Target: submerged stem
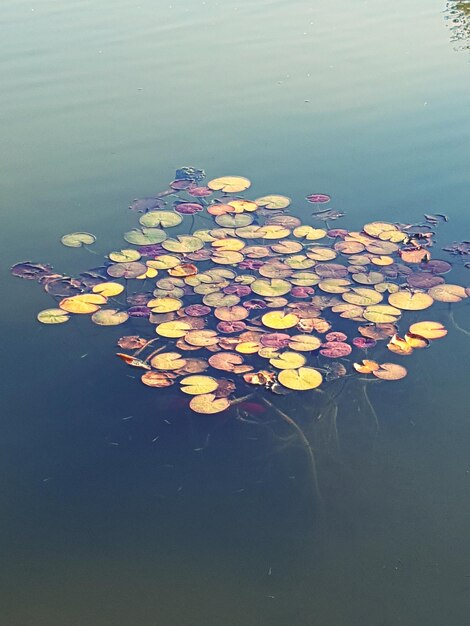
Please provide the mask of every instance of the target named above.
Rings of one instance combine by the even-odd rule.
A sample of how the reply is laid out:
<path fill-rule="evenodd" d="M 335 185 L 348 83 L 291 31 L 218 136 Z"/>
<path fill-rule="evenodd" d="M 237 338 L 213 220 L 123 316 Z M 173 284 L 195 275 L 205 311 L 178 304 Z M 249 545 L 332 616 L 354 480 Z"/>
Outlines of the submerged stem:
<path fill-rule="evenodd" d="M 261 398 L 262 403 L 263 402 L 273 410 L 287 423 L 295 429 L 300 439 L 303 444 L 308 455 L 311 469 L 312 479 L 312 483 L 314 499 L 317 501 L 320 506 L 322 512 L 323 512 L 324 504 L 319 485 L 316 462 L 313 450 L 305 434 L 299 425 L 289 416 L 264 397 Z"/>
<path fill-rule="evenodd" d="M 363 390 L 364 396 L 369 407 L 372 415 L 373 416 L 376 428 L 376 433 L 378 433 L 380 429 L 379 420 L 376 412 L 374 408 L 367 392 L 367 384 L 366 382 L 363 386 Z"/>
<path fill-rule="evenodd" d="M 470 336 L 470 332 L 463 328 L 456 322 L 454 317 L 454 313 L 452 309 L 450 309 L 449 314 L 449 318 L 456 329 L 461 332 L 465 334 Z"/>

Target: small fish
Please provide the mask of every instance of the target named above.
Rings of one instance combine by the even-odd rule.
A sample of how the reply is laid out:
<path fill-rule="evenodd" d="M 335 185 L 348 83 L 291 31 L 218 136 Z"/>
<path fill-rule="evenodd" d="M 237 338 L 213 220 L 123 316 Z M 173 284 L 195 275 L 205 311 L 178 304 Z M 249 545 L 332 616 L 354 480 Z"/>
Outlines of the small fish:
<path fill-rule="evenodd" d="M 122 418 L 122 421 L 126 421 L 132 419 L 133 419 L 134 416 L 130 415 L 132 416 L 129 416 Z"/>
<path fill-rule="evenodd" d="M 171 425 L 171 422 L 169 420 L 165 419 L 163 421 L 169 425 Z"/>
<path fill-rule="evenodd" d="M 159 436 L 156 436 L 156 437 L 152 439 L 152 443 L 155 443 L 159 438 Z"/>

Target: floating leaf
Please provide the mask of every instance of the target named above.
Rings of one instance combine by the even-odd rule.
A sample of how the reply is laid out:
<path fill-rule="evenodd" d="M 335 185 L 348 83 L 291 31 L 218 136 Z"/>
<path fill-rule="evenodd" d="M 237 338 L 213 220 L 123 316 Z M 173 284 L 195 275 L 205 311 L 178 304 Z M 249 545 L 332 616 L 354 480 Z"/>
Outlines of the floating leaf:
<path fill-rule="evenodd" d="M 397 326 L 393 323 L 378 323 L 365 326 L 359 326 L 358 331 L 365 337 L 370 338 L 376 340 L 382 340 L 392 336 L 398 331 Z"/>
<path fill-rule="evenodd" d="M 52 269 L 52 265 L 43 264 L 39 264 L 27 261 L 15 264 L 10 269 L 13 276 L 29 280 L 36 280 L 51 273 Z"/>
<path fill-rule="evenodd" d="M 176 226 L 182 222 L 183 217 L 172 211 L 151 211 L 144 214 L 139 220 L 140 224 L 145 227 L 154 228 L 167 228 Z"/>
<path fill-rule="evenodd" d="M 321 344 L 320 354 L 326 357 L 331 358 L 341 358 L 347 356 L 351 353 L 352 349 L 350 345 L 342 341 L 328 341 Z"/>
<path fill-rule="evenodd" d="M 287 294 L 291 289 L 291 284 L 285 280 L 272 278 L 274 279 L 258 279 L 253 282 L 251 286 L 253 292 L 258 295 L 265 296 L 281 296 Z"/>
<path fill-rule="evenodd" d="M 403 249 L 399 251 L 400 256 L 403 261 L 407 263 L 416 264 L 422 263 L 425 260 L 429 260 L 431 256 L 429 251 L 425 248 L 418 247 L 414 248 Z"/>
<path fill-rule="evenodd" d="M 319 348 L 322 342 L 319 338 L 311 335 L 305 334 L 299 334 L 291 337 L 288 343 L 289 348 L 295 351 L 311 351 L 315 350 Z"/>
<path fill-rule="evenodd" d="M 75 232 L 62 236 L 61 241 L 62 244 L 68 247 L 72 247 L 76 248 L 80 247 L 84 245 L 89 245 L 93 244 L 96 240 L 95 236 L 89 233 L 81 232 Z"/>
<path fill-rule="evenodd" d="M 213 330 L 192 330 L 185 335 L 185 341 L 189 344 L 194 346 L 205 347 L 213 345 L 216 345 L 218 341 L 217 332 Z"/>
<path fill-rule="evenodd" d="M 219 190 L 225 193 L 239 193 L 244 191 L 251 186 L 251 182 L 246 178 L 238 176 L 226 176 L 213 179 L 207 183 L 208 188 L 212 190 L 219 191 Z"/>
<path fill-rule="evenodd" d="M 409 329 L 409 333 L 411 333 L 423 337 L 427 339 L 433 340 L 442 338 L 447 335 L 447 331 L 443 325 L 439 322 L 431 321 L 423 321 L 412 324 Z"/>
<path fill-rule="evenodd" d="M 175 352 L 162 352 L 155 355 L 150 361 L 151 365 L 154 369 L 171 371 L 172 370 L 177 370 L 185 366 L 186 361 L 179 353 Z"/>
<path fill-rule="evenodd" d="M 92 314 L 91 318 L 94 323 L 101 326 L 114 326 L 119 325 L 127 321 L 129 317 L 128 313 L 124 311 L 119 311 L 116 309 L 102 309 Z"/>
<path fill-rule="evenodd" d="M 329 202 L 331 200 L 330 196 L 326 194 L 316 193 L 310 195 L 306 197 L 307 201 L 308 201 L 315 204 L 321 204 Z"/>
<path fill-rule="evenodd" d="M 141 348 L 148 344 L 148 340 L 135 335 L 133 336 L 125 336 L 120 338 L 117 343 L 119 347 L 128 350 L 136 350 Z"/>
<path fill-rule="evenodd" d="M 383 298 L 382 295 L 373 289 L 363 288 L 353 288 L 348 292 L 342 294 L 343 299 L 347 302 L 357 305 L 364 306 L 368 306 L 372 305 L 377 304 L 382 301 Z"/>
<path fill-rule="evenodd" d="M 233 207 L 236 213 L 251 212 L 258 210 L 258 205 L 256 202 L 247 200 L 233 200 L 227 203 L 229 206 Z"/>
<path fill-rule="evenodd" d="M 136 278 L 147 271 L 147 266 L 140 262 L 130 262 L 128 263 L 117 263 L 110 265 L 107 269 L 107 273 L 111 276 L 115 278 L 120 278 L 131 279 Z"/>
<path fill-rule="evenodd" d="M 288 197 L 280 195 L 271 195 L 273 194 L 261 197 L 255 200 L 256 204 L 260 207 L 271 210 L 281 210 L 286 208 L 290 205 L 291 201 Z"/>
<path fill-rule="evenodd" d="M 118 295 L 124 291 L 124 286 L 119 283 L 113 282 L 102 282 L 104 283 L 99 283 L 93 286 L 92 290 L 94 294 L 95 293 L 100 294 L 108 298 Z"/>
<path fill-rule="evenodd" d="M 59 324 L 67 322 L 71 318 L 64 310 L 56 308 L 51 308 L 40 311 L 37 315 L 38 321 L 44 324 Z"/>
<path fill-rule="evenodd" d="M 302 368 L 291 370 L 292 369 L 283 370 L 278 374 L 278 379 L 281 384 L 286 387 L 293 390 L 304 391 L 314 389 L 321 385 L 323 378 L 319 371 L 310 367 L 300 367 Z"/>
<path fill-rule="evenodd" d="M 180 381 L 182 392 L 191 395 L 195 395 L 208 394 L 216 390 L 218 386 L 218 381 L 212 377 L 199 375 L 195 375 L 191 376 L 187 376 Z"/>
<path fill-rule="evenodd" d="M 338 294 L 343 294 L 349 290 L 350 281 L 345 279 L 333 278 L 323 280 L 318 283 L 318 287 L 323 291 L 327 293 Z"/>
<path fill-rule="evenodd" d="M 278 369 L 284 370 L 288 370 L 297 369 L 303 366 L 306 362 L 306 358 L 302 355 L 298 353 L 294 352 L 285 352 L 280 354 L 276 357 L 270 359 L 270 364 Z"/>
<path fill-rule="evenodd" d="M 362 374 L 368 374 L 372 373 L 380 368 L 380 365 L 374 361 L 365 359 L 360 363 L 354 363 L 353 366 L 356 371 Z"/>
<path fill-rule="evenodd" d="M 387 346 L 389 350 L 398 354 L 405 355 L 410 355 L 413 351 L 413 346 L 408 343 L 405 339 L 398 336 L 399 335 L 394 335 L 390 340 Z"/>
<path fill-rule="evenodd" d="M 75 296 L 63 299 L 59 304 L 59 308 L 70 313 L 81 314 L 88 314 L 93 313 L 99 310 L 101 305 L 107 303 L 107 298 L 98 294 L 81 294 Z"/>
<path fill-rule="evenodd" d="M 162 247 L 166 250 L 170 252 L 177 253 L 185 253 L 194 252 L 203 248 L 204 244 L 198 237 L 187 235 L 179 235 L 173 239 L 167 239 L 162 242 Z"/>
<path fill-rule="evenodd" d="M 391 363 L 382 363 L 379 369 L 372 371 L 373 375 L 380 379 L 389 381 L 398 380 L 404 378 L 407 374 L 407 370 L 402 366 L 397 364 Z"/>
<path fill-rule="evenodd" d="M 467 297 L 468 297 L 465 289 L 459 285 L 449 284 L 442 284 L 431 288 L 428 292 L 428 297 L 438 301 L 443 302 L 453 303 L 458 302 Z"/>
<path fill-rule="evenodd" d="M 299 319 L 296 315 L 289 313 L 285 313 L 282 311 L 273 311 L 267 313 L 263 315 L 262 320 L 263 324 L 269 328 L 278 329 L 286 329 L 294 327 L 298 323 Z"/>
<path fill-rule="evenodd" d="M 162 372 L 148 371 L 141 376 L 141 381 L 146 385 L 150 387 L 163 388 L 168 387 L 174 384 L 177 376 L 169 372 Z"/>
<path fill-rule="evenodd" d="M 423 310 L 429 307 L 433 304 L 433 296 L 419 292 L 415 293 L 404 290 L 402 291 L 398 291 L 389 295 L 388 300 L 391 305 L 403 310 Z"/>
<path fill-rule="evenodd" d="M 171 338 L 177 338 L 185 336 L 187 332 L 191 331 L 191 326 L 187 323 L 179 321 L 170 321 L 166 322 L 163 322 L 157 325 L 156 330 L 157 334 L 164 337 Z"/>
<path fill-rule="evenodd" d="M 242 356 L 233 352 L 221 352 L 211 356 L 209 359 L 209 363 L 213 368 L 225 371 L 234 372 L 238 368 L 243 365 L 244 361 Z"/>
<path fill-rule="evenodd" d="M 134 229 L 125 233 L 124 236 L 125 241 L 132 244 L 141 246 L 145 245 L 158 244 L 162 242 L 166 239 L 167 235 L 163 230 L 156 228 L 144 228 L 140 229 Z"/>
<path fill-rule="evenodd" d="M 366 320 L 376 323 L 380 324 L 389 323 L 394 323 L 401 314 L 400 309 L 392 306 L 384 305 L 376 305 L 368 306 L 365 311 L 363 315 Z"/>
<path fill-rule="evenodd" d="M 308 241 L 312 241 L 321 239 L 326 236 L 326 231 L 323 229 L 317 229 L 310 226 L 300 226 L 294 229 L 293 234 L 297 237 L 302 238 Z"/>
<path fill-rule="evenodd" d="M 203 211 L 204 207 L 199 203 L 187 202 L 183 202 L 175 204 L 175 211 L 180 214 L 185 215 L 193 215 L 198 212 Z"/>
<path fill-rule="evenodd" d="M 404 337 L 405 341 L 414 349 L 419 349 L 428 347 L 430 343 L 429 340 L 417 334 L 411 333 L 412 332 L 407 332 Z"/>
<path fill-rule="evenodd" d="M 108 256 L 111 261 L 118 263 L 127 263 L 137 261 L 141 258 L 141 253 L 134 249 L 123 249 L 116 252 L 111 252 Z"/>
<path fill-rule="evenodd" d="M 214 414 L 222 412 L 230 407 L 230 402 L 226 397 L 217 398 L 216 394 L 211 393 L 210 394 L 206 394 L 195 396 L 191 399 L 189 405 L 192 410 L 198 413 L 205 414 Z"/>

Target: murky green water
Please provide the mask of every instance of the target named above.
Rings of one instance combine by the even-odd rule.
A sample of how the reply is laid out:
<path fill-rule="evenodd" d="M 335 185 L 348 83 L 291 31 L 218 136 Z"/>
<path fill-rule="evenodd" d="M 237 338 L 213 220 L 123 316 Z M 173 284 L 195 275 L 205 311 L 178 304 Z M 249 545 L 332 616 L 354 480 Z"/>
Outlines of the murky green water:
<path fill-rule="evenodd" d="M 179 165 L 203 166 L 210 177 L 234 172 L 254 179 L 253 196 L 282 192 L 298 202 L 309 192 L 322 191 L 333 195 L 333 206 L 348 213 L 340 225 L 353 229 L 374 218 L 414 222 L 424 213 L 446 212 L 451 220 L 440 229 L 439 244 L 468 237 L 470 61 L 464 40 L 453 42 L 444 2 L 419 0 L 387 2 L 240 2 L 70 1 L 4 0 L 1 11 L 2 221 L 2 406 L 0 427 L 1 547 L 0 623 L 10 626 L 202 626 L 326 626 L 465 625 L 470 611 L 470 441 L 468 377 L 469 337 L 451 328 L 447 339 L 416 357 L 398 395 L 392 385 L 369 389 L 381 426 L 375 438 L 363 399 L 354 385 L 341 396 L 338 424 L 340 452 L 327 441 L 318 453 L 320 486 L 326 505 L 326 531 L 312 517 L 310 479 L 303 449 L 297 446 L 282 447 L 257 426 L 192 416 L 136 383 L 113 357 L 111 335 L 79 319 L 73 328 L 41 328 L 34 320 L 37 311 L 50 305 L 50 298 L 35 286 L 10 278 L 7 267 L 20 260 L 50 261 L 63 272 L 80 272 L 93 265 L 96 259 L 84 250 L 71 251 L 57 244 L 61 234 L 83 229 L 97 234 L 101 253 L 121 246 L 121 234 L 136 224 L 127 207 L 130 199 L 163 189 Z M 468 304 L 455 307 L 457 321 L 469 330 Z M 454 269 L 455 282 L 468 283 L 469 269 Z M 447 322 L 447 306 L 438 304 L 435 315 Z"/>

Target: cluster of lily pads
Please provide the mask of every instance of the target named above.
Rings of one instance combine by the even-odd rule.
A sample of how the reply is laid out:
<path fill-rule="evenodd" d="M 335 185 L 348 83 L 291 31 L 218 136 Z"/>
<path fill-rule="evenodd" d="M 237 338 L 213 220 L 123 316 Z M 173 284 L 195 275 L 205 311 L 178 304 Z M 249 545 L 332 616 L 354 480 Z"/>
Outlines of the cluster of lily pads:
<path fill-rule="evenodd" d="M 327 207 L 331 197 L 315 193 L 306 198 L 313 210 L 313 226 L 288 213 L 291 200 L 283 195 L 268 195 L 252 199 L 243 195 L 251 186 L 249 179 L 239 176 L 225 176 L 203 183 L 204 171 L 182 167 L 167 190 L 150 197 L 136 199 L 129 208 L 139 214 L 139 227 L 125 233 L 126 247 L 108 254 L 104 264 L 74 278 L 55 273 L 50 265 L 26 262 L 12 266 L 13 275 L 38 281 L 57 302 L 57 306 L 40 312 L 37 319 L 43 324 L 62 324 L 73 315 L 90 315 L 93 323 L 102 326 L 124 325 L 131 319 L 141 319 L 142 332 L 120 337 L 118 356 L 128 365 L 144 370 L 140 381 L 149 387 L 164 388 L 177 385 L 182 393 L 192 396 L 188 406 L 195 412 L 209 414 L 222 412 L 236 402 L 236 389 L 255 384 L 279 394 L 317 389 L 324 382 L 350 375 L 372 376 L 385 381 L 401 380 L 408 372 L 400 362 L 371 358 L 370 352 L 383 345 L 396 357 L 408 356 L 448 333 L 439 320 L 405 321 L 400 335 L 399 324 L 407 312 L 426 311 L 436 302 L 455 303 L 469 296 L 469 289 L 445 282 L 444 276 L 452 269 L 447 260 L 430 258 L 435 225 L 446 216 L 427 216 L 424 224 L 398 224 L 375 220 L 356 231 L 330 227 L 328 222 L 341 218 L 344 213 Z M 96 238 L 88 233 L 73 233 L 63 236 L 62 244 L 70 247 L 91 246 Z M 453 253 L 463 253 L 465 241 Z M 193 232 L 196 218 L 200 227 Z"/>

